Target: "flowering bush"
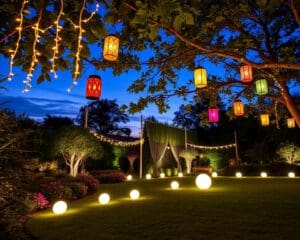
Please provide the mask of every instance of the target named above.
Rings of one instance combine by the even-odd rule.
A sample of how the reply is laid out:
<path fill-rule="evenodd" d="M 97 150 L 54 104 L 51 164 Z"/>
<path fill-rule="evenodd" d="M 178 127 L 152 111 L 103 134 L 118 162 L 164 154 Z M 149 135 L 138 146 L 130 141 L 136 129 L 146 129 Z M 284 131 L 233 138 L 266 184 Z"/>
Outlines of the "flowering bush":
<path fill-rule="evenodd" d="M 97 191 L 99 184 L 99 182 L 94 176 L 86 174 L 87 173 L 81 173 L 76 176 L 76 181 L 79 182 L 84 183 L 88 188 L 88 192 L 93 192 Z"/>
<path fill-rule="evenodd" d="M 98 171 L 100 172 L 93 172 L 93 175 L 98 179 L 100 183 L 120 183 L 125 181 L 126 179 L 126 177 L 124 173 L 120 172 L 102 172 Z"/>
<path fill-rule="evenodd" d="M 35 200 L 36 198 L 37 204 L 39 209 L 47 208 L 49 206 L 49 202 L 42 193 L 38 192 L 40 193 L 36 193 L 34 196 Z"/>
<path fill-rule="evenodd" d="M 84 183 L 76 182 L 70 182 L 72 183 L 68 183 L 68 185 L 72 190 L 72 199 L 77 199 L 82 198 L 86 195 L 88 190 L 88 185 L 87 187 Z"/>
<path fill-rule="evenodd" d="M 52 202 L 59 199 L 71 199 L 72 195 L 72 191 L 70 187 L 62 185 L 60 181 L 58 180 L 54 180 L 56 181 L 42 182 L 40 185 L 40 191 L 44 196 Z"/>

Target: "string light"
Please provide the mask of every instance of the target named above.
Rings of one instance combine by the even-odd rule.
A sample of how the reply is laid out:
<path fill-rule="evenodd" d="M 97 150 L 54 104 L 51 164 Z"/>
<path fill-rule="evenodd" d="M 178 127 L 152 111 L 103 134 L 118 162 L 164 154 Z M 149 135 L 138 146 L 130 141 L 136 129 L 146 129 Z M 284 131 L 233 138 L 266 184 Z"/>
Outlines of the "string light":
<path fill-rule="evenodd" d="M 42 13 L 43 10 L 41 9 L 40 13 L 39 13 L 37 22 L 35 23 L 33 28 L 34 30 L 34 39 L 32 49 L 32 58 L 31 62 L 30 67 L 27 74 L 26 80 L 24 81 L 25 85 L 23 92 L 28 92 L 31 87 L 32 87 L 31 82 L 31 78 L 32 80 L 33 73 L 38 62 L 37 57 L 38 56 L 41 54 L 37 51 L 36 46 L 39 41 L 40 36 L 39 34 L 40 30 L 41 32 L 45 32 L 45 30 L 41 30 L 39 27 L 40 21 L 41 21 Z"/>
<path fill-rule="evenodd" d="M 59 33 L 62 29 L 62 26 L 59 25 L 60 19 L 63 14 L 63 0 L 60 0 L 60 10 L 56 20 L 55 19 L 54 25 L 55 23 L 56 33 L 55 39 L 54 41 L 53 54 L 51 61 L 52 61 L 52 67 L 50 71 L 53 73 L 55 79 L 56 78 L 57 78 L 56 70 L 56 66 L 55 61 L 58 57 L 57 58 L 59 51 L 59 42 L 61 39 L 59 35 Z"/>
<path fill-rule="evenodd" d="M 219 150 L 231 148 L 236 146 L 235 143 L 225 145 L 211 146 L 205 146 L 190 144 L 188 143 L 186 144 L 193 148 L 203 149 L 212 150 Z"/>
<path fill-rule="evenodd" d="M 22 37 L 22 28 L 24 16 L 23 17 L 23 12 L 25 7 L 28 2 L 27 0 L 23 1 L 22 0 L 22 5 L 19 13 L 20 17 L 15 20 L 19 22 L 19 24 L 16 28 L 17 32 L 18 32 L 18 36 L 15 48 L 14 50 L 10 50 L 11 53 L 10 58 L 10 65 L 9 70 L 8 81 L 10 81 L 14 75 L 13 70 L 14 59 L 17 53 L 19 48 L 19 44 Z"/>
<path fill-rule="evenodd" d="M 91 134 L 92 134 L 98 139 L 102 142 L 110 143 L 111 144 L 117 146 L 125 147 L 129 147 L 139 145 L 141 140 L 139 139 L 135 141 L 124 141 L 116 140 L 100 134 L 96 133 L 92 131 L 91 130 Z M 144 139 L 142 139 L 142 144 L 144 141 Z"/>
<path fill-rule="evenodd" d="M 91 13 L 89 17 L 85 19 L 82 19 L 84 10 L 85 8 L 86 0 L 84 0 L 83 3 L 81 10 L 80 9 L 79 20 L 78 25 L 74 24 L 70 19 L 70 21 L 73 25 L 75 29 L 78 29 L 77 48 L 75 56 L 74 70 L 73 75 L 73 80 L 71 86 L 66 90 L 69 92 L 71 91 L 75 84 L 76 86 L 77 84 L 77 80 L 80 74 L 80 53 L 83 47 L 82 43 L 81 45 L 82 37 L 82 36 L 85 31 L 82 26 L 82 23 L 86 23 L 91 20 L 98 10 L 99 6 L 99 4 L 96 4 L 96 6 L 95 10 Z"/>

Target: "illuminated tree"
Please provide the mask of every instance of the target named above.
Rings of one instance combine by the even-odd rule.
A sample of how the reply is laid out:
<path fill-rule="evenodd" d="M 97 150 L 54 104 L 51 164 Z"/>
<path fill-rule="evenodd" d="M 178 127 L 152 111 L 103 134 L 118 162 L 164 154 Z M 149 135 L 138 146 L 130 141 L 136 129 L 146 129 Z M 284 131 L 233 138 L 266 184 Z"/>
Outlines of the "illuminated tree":
<path fill-rule="evenodd" d="M 185 159 L 187 170 L 188 175 L 191 171 L 192 163 L 193 159 L 195 159 L 198 154 L 199 156 L 199 153 L 197 151 L 189 149 L 187 149 L 183 150 L 180 154 L 180 157 L 182 157 Z"/>
<path fill-rule="evenodd" d="M 76 127 L 68 127 L 61 130 L 55 137 L 53 141 L 53 146 L 52 150 L 54 155 L 62 155 L 64 159 L 66 164 L 70 169 L 70 175 L 76 177 L 79 168 L 84 161 L 89 157 L 96 159 L 101 159 L 103 155 L 103 149 L 101 144 L 96 137 L 89 133 L 87 129 Z"/>
<path fill-rule="evenodd" d="M 280 145 L 277 151 L 277 154 L 288 163 L 291 164 L 292 164 L 298 159 L 300 159 L 300 148 L 293 143 L 291 142 L 286 141 L 286 142 L 280 144 Z"/>

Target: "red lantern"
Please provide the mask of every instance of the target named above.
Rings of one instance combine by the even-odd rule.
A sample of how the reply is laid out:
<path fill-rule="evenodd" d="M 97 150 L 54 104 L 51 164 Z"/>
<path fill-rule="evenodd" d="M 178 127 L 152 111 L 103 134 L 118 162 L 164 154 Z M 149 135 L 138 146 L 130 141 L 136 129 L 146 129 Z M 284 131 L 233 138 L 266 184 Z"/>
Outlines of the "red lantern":
<path fill-rule="evenodd" d="M 233 105 L 234 109 L 234 115 L 236 116 L 240 116 L 244 115 L 244 107 L 242 101 L 238 100 L 234 102 L 234 107 Z"/>
<path fill-rule="evenodd" d="M 218 109 L 216 108 L 209 108 L 208 113 L 209 122 L 214 123 L 218 122 L 219 120 L 219 116 Z"/>
<path fill-rule="evenodd" d="M 252 75 L 252 67 L 249 65 L 245 65 L 240 67 L 241 81 L 244 82 L 251 82 L 253 78 Z"/>
<path fill-rule="evenodd" d="M 86 91 L 86 98 L 89 99 L 94 100 L 98 100 L 100 98 L 101 94 L 102 85 L 102 81 L 100 77 L 96 75 L 90 75 L 88 79 L 87 78 Z"/>

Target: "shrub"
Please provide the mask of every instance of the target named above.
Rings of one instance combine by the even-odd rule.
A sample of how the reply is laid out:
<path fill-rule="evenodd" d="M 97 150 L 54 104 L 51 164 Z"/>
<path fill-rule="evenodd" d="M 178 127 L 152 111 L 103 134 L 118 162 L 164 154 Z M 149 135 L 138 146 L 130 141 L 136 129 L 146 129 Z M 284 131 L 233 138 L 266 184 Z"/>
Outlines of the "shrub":
<path fill-rule="evenodd" d="M 36 193 L 34 196 L 35 201 L 36 199 L 37 204 L 37 208 L 42 209 L 49 207 L 49 202 L 42 193 Z"/>
<path fill-rule="evenodd" d="M 68 183 L 68 188 L 69 186 L 72 190 L 72 199 L 78 199 L 82 198 L 86 195 L 88 190 L 88 186 L 87 186 L 84 184 L 80 182 L 72 182 Z"/>
<path fill-rule="evenodd" d="M 94 176 L 83 173 L 76 175 L 76 181 L 79 182 L 84 183 L 88 188 L 88 192 L 93 192 L 97 191 L 99 184 L 99 182 Z"/>
<path fill-rule="evenodd" d="M 125 181 L 126 177 L 124 173 L 123 172 L 113 171 L 112 172 L 106 171 L 99 171 L 91 173 L 98 179 L 100 183 L 120 183 Z"/>
<path fill-rule="evenodd" d="M 61 199 L 67 199 L 67 200 L 72 198 L 72 191 L 70 187 L 62 185 L 61 182 L 62 181 L 56 180 L 55 181 L 51 181 L 47 182 L 48 181 L 42 182 L 40 184 L 40 192 L 48 199 L 52 202 Z"/>

